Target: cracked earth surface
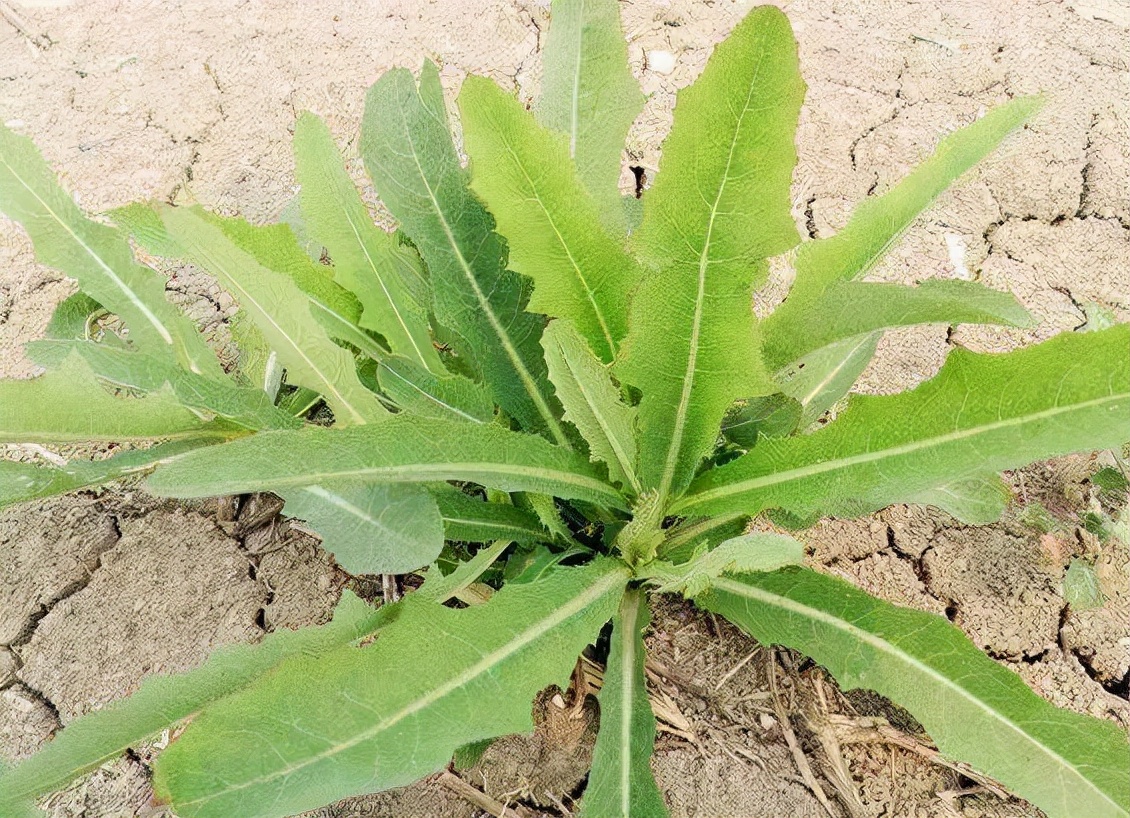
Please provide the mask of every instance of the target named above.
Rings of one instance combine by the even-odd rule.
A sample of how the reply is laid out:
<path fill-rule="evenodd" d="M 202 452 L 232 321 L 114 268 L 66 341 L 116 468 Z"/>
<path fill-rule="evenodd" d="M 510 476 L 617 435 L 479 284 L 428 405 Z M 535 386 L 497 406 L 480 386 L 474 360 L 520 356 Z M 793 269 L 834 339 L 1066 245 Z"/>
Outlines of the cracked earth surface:
<path fill-rule="evenodd" d="M 936 373 L 950 344 L 1000 351 L 1081 326 L 1096 305 L 1130 321 L 1130 12 L 1122 0 L 999 3 L 800 0 L 784 4 L 796 30 L 808 94 L 801 120 L 793 198 L 798 227 L 811 237 L 834 234 L 862 198 L 884 191 L 927 155 L 941 137 L 1013 95 L 1044 92 L 1049 103 L 1025 130 L 939 201 L 870 276 L 891 282 L 962 276 L 1013 292 L 1039 320 L 1033 329 L 927 327 L 890 332 L 859 387 L 868 392 L 897 392 Z M 237 7 L 211 0 L 189 4 L 101 3 L 50 8 L 11 6 L 19 25 L 0 17 L 0 118 L 34 139 L 82 206 L 93 213 L 144 198 L 190 203 L 259 220 L 283 217 L 295 191 L 289 137 L 296 112 L 310 108 L 327 118 L 363 184 L 354 144 L 366 87 L 388 68 L 435 58 L 452 96 L 466 72 L 485 73 L 529 100 L 537 90 L 547 3 L 530 0 L 383 1 L 365 8 L 344 3 L 261 0 Z M 314 541 L 250 505 L 234 516 L 214 506 L 160 504 L 129 489 L 25 505 L 0 515 L 0 759 L 15 760 L 30 753 L 71 718 L 130 692 L 145 674 L 191 668 L 216 646 L 327 619 L 345 579 Z M 1012 475 L 1017 497 L 1046 506 L 1061 523 L 1043 536 L 1012 517 L 996 527 L 968 528 L 928 509 L 897 507 L 861 521 L 829 521 L 808 533 L 812 561 L 886 599 L 946 615 L 1052 702 L 1130 725 L 1130 554 L 1123 544 L 1096 545 L 1078 525 L 1097 462 L 1081 456 Z M 668 673 L 650 679 L 685 719 L 662 731 L 654 768 L 676 815 L 1036 815 L 1029 806 L 991 796 L 938 797 L 969 782 L 913 753 L 854 742 L 843 731 L 814 729 L 844 712 L 899 720 L 890 708 L 839 697 L 810 668 L 760 652 L 715 688 L 756 646 L 733 630 L 672 604 L 656 613 L 650 647 Z M 650 100 L 630 133 L 623 185 L 633 185 L 632 164 L 654 175 L 676 91 L 697 76 L 712 48 L 751 5 L 727 0 L 637 0 L 622 7 L 632 66 Z M 538 734 L 493 747 L 472 778 L 475 784 L 532 812 L 578 789 L 592 730 L 561 721 L 549 701 Z M 24 234 L 0 219 L 0 377 L 34 374 L 22 351 L 73 287 L 34 260 Z M 105 767 L 47 804 L 55 817 L 151 815 L 146 766 L 161 740 Z M 474 809 L 434 781 L 391 795 L 349 801 L 317 812 L 319 818 L 370 815 L 472 815 Z M 224 356 L 232 299 L 192 268 L 168 268 L 170 298 L 185 306 Z M 781 695 L 806 714 L 795 727 L 830 800 L 826 809 L 796 773 L 766 686 L 781 665 Z M 1060 583 L 1071 556 L 1094 558 L 1112 598 L 1097 611 L 1066 613 Z M 758 304 L 779 298 L 784 266 Z M 556 754 L 569 757 L 548 775 L 538 762 Z M 675 55 L 673 71 L 662 74 L 659 50 Z"/>

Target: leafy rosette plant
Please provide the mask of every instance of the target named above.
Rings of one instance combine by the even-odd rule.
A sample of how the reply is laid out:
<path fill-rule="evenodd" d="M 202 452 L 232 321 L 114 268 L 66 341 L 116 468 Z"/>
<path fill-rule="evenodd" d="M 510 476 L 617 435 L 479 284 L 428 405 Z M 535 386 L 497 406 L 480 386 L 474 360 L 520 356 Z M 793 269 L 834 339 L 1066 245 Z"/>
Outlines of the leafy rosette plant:
<path fill-rule="evenodd" d="M 399 228 L 393 235 L 375 226 L 323 121 L 308 113 L 297 120 L 294 137 L 300 218 L 263 227 L 194 208 L 136 205 L 112 214 L 117 226 L 86 218 L 59 186 L 30 141 L 0 128 L 0 208 L 28 231 L 41 261 L 78 280 L 82 292 L 62 303 L 44 338 L 27 347 L 45 375 L 0 383 L 0 439 L 17 443 L 144 442 L 109 458 L 56 465 L 0 462 L 0 498 L 7 504 L 144 473 L 151 493 L 184 499 L 273 491 L 350 573 L 424 573 L 423 587 L 377 609 L 346 592 L 331 623 L 220 650 L 194 673 L 147 680 L 132 697 L 72 723 L 34 757 L 0 775 L 0 814 L 31 814 L 31 801 L 170 725 L 188 724 L 155 761 L 155 793 L 182 817 L 285 816 L 349 796 L 407 784 L 443 768 L 460 748 L 531 728 L 531 697 L 568 679 L 580 653 L 612 623 L 593 763 L 582 816 L 661 816 L 666 807 L 648 766 L 656 732 L 643 675 L 649 593 L 682 593 L 763 641 L 810 655 L 847 688 L 870 687 L 911 711 L 948 757 L 965 761 L 1055 816 L 1130 816 L 1130 744 L 1118 726 L 1052 707 L 940 617 L 884 603 L 840 580 L 801 566 L 803 546 L 786 535 L 747 533 L 749 520 L 764 512 L 796 529 L 825 515 L 857 516 L 894 503 L 930 503 L 974 524 L 999 516 L 1007 495 L 996 472 L 1063 453 L 1119 446 L 1130 437 L 1130 327 L 1066 334 L 1006 355 L 953 349 L 939 375 L 900 395 L 848 395 L 886 328 L 921 323 L 1026 325 L 1031 319 L 1011 295 L 965 280 L 928 280 L 914 287 L 861 280 L 904 229 L 950 184 L 1039 108 L 1038 99 L 1016 99 L 942 140 L 934 155 L 887 193 L 860 204 L 848 226 L 831 238 L 801 242 L 789 207 L 795 128 L 804 93 L 790 24 L 777 8 L 756 8 L 714 52 L 699 80 L 680 93 L 656 181 L 638 202 L 620 197 L 621 144 L 643 98 L 628 69 L 614 0 L 557 0 L 545 53 L 544 86 L 532 112 L 485 78 L 468 77 L 457 99 L 469 169 L 460 164 L 435 66 L 387 72 L 368 92 L 359 147 L 367 172 Z M 191 322 L 165 299 L 162 277 L 134 259 L 130 237 L 151 256 L 184 259 L 211 273 L 240 304 L 231 328 L 243 351 L 227 372 Z M 767 258 L 791 251 L 795 279 L 783 304 L 765 320 L 755 318 L 751 296 L 768 278 Z M 104 331 L 108 314 L 126 330 Z"/>

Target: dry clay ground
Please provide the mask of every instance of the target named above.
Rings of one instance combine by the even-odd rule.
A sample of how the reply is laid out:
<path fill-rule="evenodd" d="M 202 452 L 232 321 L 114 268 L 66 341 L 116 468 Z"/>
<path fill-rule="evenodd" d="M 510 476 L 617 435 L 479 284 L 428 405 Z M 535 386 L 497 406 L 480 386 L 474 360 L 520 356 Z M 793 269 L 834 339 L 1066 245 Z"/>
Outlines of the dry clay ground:
<path fill-rule="evenodd" d="M 945 134 L 1012 95 L 1045 91 L 1050 102 L 1033 123 L 932 209 L 874 276 L 899 281 L 964 275 L 1013 291 L 1041 321 L 1033 332 L 941 327 L 890 334 L 861 388 L 894 392 L 935 373 L 949 344 L 1000 350 L 1079 326 L 1094 302 L 1130 321 L 1130 5 L 1125 0 L 925 2 L 803 0 L 785 5 L 795 27 L 809 92 L 801 123 L 794 200 L 798 225 L 811 236 L 830 235 L 864 196 L 885 191 Z M 315 109 L 353 154 L 365 88 L 385 69 L 435 59 L 452 94 L 466 71 L 488 74 L 528 100 L 537 88 L 548 3 L 529 0 L 386 0 L 367 5 L 269 0 L 238 5 L 211 1 L 186 3 L 104 2 L 37 8 L 0 3 L 0 117 L 35 139 L 83 207 L 95 212 L 145 198 L 191 202 L 258 220 L 276 218 L 294 194 L 289 132 L 297 111 Z M 190 669 L 219 644 L 259 639 L 266 630 L 324 621 L 347 579 L 309 538 L 278 520 L 268 498 L 249 498 L 237 509 L 153 503 L 134 488 L 16 507 L 0 519 L 0 759 L 23 758 L 69 721 L 132 690 L 145 674 Z M 819 670 L 788 654 L 761 649 L 729 627 L 672 601 L 657 612 L 650 636 L 652 695 L 662 720 L 654 769 L 675 815 L 923 816 L 1039 814 L 939 762 L 911 720 L 873 697 L 840 694 Z M 1130 551 L 1115 539 L 1102 543 L 1078 527 L 1079 513 L 1095 501 L 1088 478 L 1101 462 L 1082 456 L 1012 474 L 1018 500 L 1008 522 L 970 529 L 928 509 L 896 507 L 863 521 L 827 523 L 806 534 L 813 561 L 888 599 L 947 615 L 1050 700 L 1130 726 Z M 500 742 L 461 780 L 436 778 L 402 793 L 354 800 L 314 813 L 321 818 L 370 815 L 471 816 L 490 798 L 524 814 L 567 814 L 580 789 L 595 722 L 591 701 L 568 692 L 538 703 L 539 734 Z M 751 5 L 727 0 L 638 0 L 621 4 L 632 65 L 650 99 L 630 135 L 628 162 L 654 174 L 676 90 L 696 77 L 710 51 Z M 0 219 L 0 377 L 35 373 L 21 351 L 73 286 L 34 262 L 24 234 Z M 55 817 L 149 815 L 146 765 L 160 741 L 112 764 L 47 802 Z M 173 269 L 169 289 L 221 346 L 232 301 L 197 272 Z M 1110 600 L 1095 612 L 1066 612 L 1060 581 L 1072 555 L 1094 560 Z M 1035 525 L 1021 507 L 1041 502 L 1058 522 Z"/>

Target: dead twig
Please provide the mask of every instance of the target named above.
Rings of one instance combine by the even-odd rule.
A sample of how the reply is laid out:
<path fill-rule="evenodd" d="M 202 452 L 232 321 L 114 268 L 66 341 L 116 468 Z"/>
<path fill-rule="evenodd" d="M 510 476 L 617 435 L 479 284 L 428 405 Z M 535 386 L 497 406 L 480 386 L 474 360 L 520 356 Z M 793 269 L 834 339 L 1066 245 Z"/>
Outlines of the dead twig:
<path fill-rule="evenodd" d="M 528 812 L 523 809 L 519 811 L 509 807 L 480 790 L 447 769 L 438 775 L 438 781 L 462 798 L 497 818 L 529 818 Z"/>
<path fill-rule="evenodd" d="M 811 766 L 801 747 L 789 720 L 788 714 L 781 702 L 777 691 L 776 672 L 777 659 L 776 651 L 771 651 L 767 669 L 767 674 L 773 700 L 775 713 L 797 768 L 805 785 L 817 799 L 831 818 L 838 818 L 837 812 L 833 808 L 822 787 L 816 778 Z"/>
<path fill-rule="evenodd" d="M 0 0 L 0 15 L 14 28 L 37 48 L 44 51 L 52 45 L 51 39 L 43 34 L 34 34 L 28 25 L 5 0 Z"/>

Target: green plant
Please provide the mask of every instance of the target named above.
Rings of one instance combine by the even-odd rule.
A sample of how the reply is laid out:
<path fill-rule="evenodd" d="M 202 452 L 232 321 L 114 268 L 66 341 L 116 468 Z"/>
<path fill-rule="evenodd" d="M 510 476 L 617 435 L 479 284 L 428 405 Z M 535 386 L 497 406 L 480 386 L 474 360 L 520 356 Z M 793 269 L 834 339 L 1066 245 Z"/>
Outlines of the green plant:
<path fill-rule="evenodd" d="M 1004 356 L 953 350 L 940 374 L 912 391 L 888 397 L 851 396 L 831 423 L 812 426 L 846 396 L 887 327 L 925 322 L 1027 324 L 1028 315 L 1011 296 L 966 281 L 927 281 L 914 288 L 859 280 L 929 202 L 1038 108 L 1038 99 L 1016 99 L 945 139 L 933 156 L 887 194 L 864 202 L 836 237 L 799 244 L 790 295 L 768 319 L 754 319 L 751 293 L 767 279 L 767 258 L 798 246 L 789 194 L 803 86 L 788 20 L 775 8 L 756 8 L 715 51 L 699 81 L 681 93 L 660 170 L 640 213 L 617 193 L 621 143 L 643 100 L 627 69 L 614 0 L 556 0 L 542 95 L 533 114 L 485 79 L 467 78 L 458 101 L 471 172 L 459 165 L 435 68 L 390 71 L 369 90 L 360 145 L 368 173 L 401 232 L 374 227 L 324 123 L 307 113 L 295 125 L 300 227 L 252 225 L 192 208 L 133 206 L 113 214 L 118 228 L 82 216 L 29 141 L 0 128 L 0 208 L 27 229 L 42 260 L 78 280 L 83 293 L 66 301 L 29 355 L 49 370 L 35 380 L 0 382 L 0 438 L 7 442 L 138 441 L 157 445 L 63 466 L 0 462 L 0 502 L 11 503 L 147 472 L 151 492 L 191 498 L 270 490 L 318 533 L 343 567 L 355 573 L 425 572 L 422 588 L 376 610 L 347 592 L 331 623 L 219 651 L 196 672 L 148 681 L 132 697 L 73 723 L 35 757 L 0 775 L 0 814 L 31 814 L 31 800 L 171 724 L 189 724 L 156 761 L 155 790 L 182 816 L 282 816 L 356 794 L 406 784 L 443 767 L 460 748 L 531 727 L 530 700 L 539 689 L 566 679 L 579 654 L 612 621 L 599 736 L 581 815 L 664 815 L 665 807 L 648 765 L 655 729 L 643 676 L 646 593 L 683 593 L 765 642 L 795 647 L 826 667 L 844 687 L 871 687 L 911 711 L 947 755 L 967 761 L 1055 816 L 1130 816 L 1130 746 L 1116 725 L 1053 708 L 941 618 L 883 603 L 839 580 L 802 567 L 803 547 L 787 536 L 744 533 L 762 511 L 795 528 L 827 515 L 859 515 L 895 502 L 932 503 L 971 523 L 995 519 L 1008 498 L 995 472 L 1061 453 L 1122 445 L 1130 409 L 1130 327 L 1064 335 Z M 161 277 L 134 261 L 127 235 L 155 255 L 187 259 L 210 271 L 239 301 L 240 365 L 227 374 L 193 326 L 164 299 Z M 98 330 L 106 312 L 120 318 L 128 334 Z M 494 589 L 485 603 L 468 586 L 485 578 Z"/>

